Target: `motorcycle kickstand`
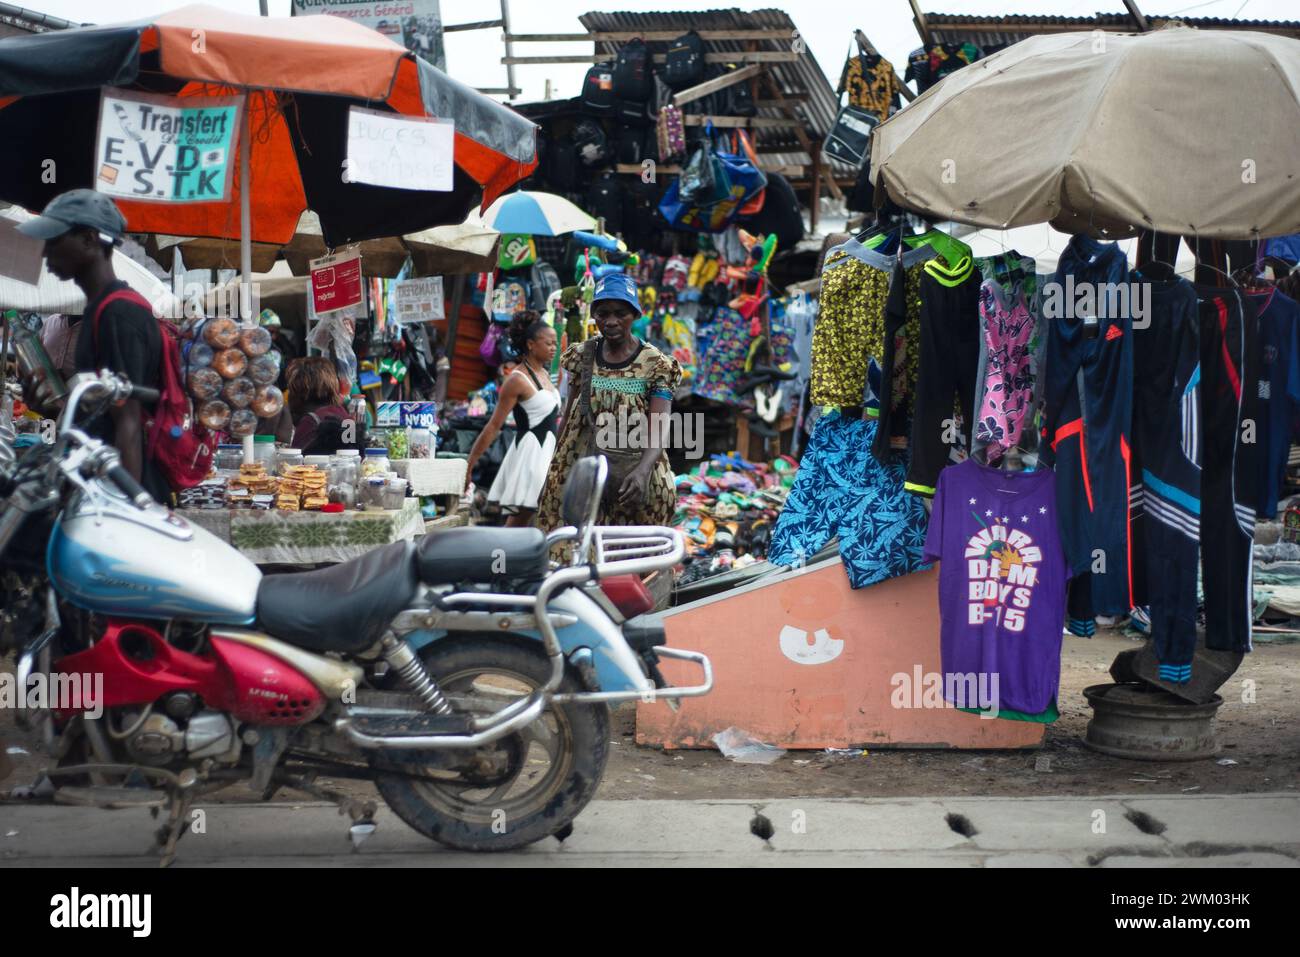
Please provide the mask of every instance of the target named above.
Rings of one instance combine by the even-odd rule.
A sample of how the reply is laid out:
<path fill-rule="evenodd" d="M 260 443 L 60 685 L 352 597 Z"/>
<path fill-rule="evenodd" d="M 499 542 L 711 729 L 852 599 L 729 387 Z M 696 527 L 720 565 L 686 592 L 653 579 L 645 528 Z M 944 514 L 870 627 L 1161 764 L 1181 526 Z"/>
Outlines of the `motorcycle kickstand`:
<path fill-rule="evenodd" d="M 174 861 L 178 840 L 189 830 L 189 823 L 186 818 L 192 799 L 190 789 L 169 789 L 171 793 L 171 802 L 168 822 L 156 832 L 156 843 L 162 847 L 159 868 L 169 867 Z"/>
<path fill-rule="evenodd" d="M 277 774 L 276 778 L 284 785 L 337 805 L 340 815 L 347 813 L 352 821 L 349 833 L 353 853 L 359 852 L 361 844 L 375 832 L 377 826 L 374 820 L 374 816 L 377 810 L 377 803 L 373 801 L 360 801 L 342 792 L 316 784 L 316 771 L 309 771 L 302 775 Z"/>

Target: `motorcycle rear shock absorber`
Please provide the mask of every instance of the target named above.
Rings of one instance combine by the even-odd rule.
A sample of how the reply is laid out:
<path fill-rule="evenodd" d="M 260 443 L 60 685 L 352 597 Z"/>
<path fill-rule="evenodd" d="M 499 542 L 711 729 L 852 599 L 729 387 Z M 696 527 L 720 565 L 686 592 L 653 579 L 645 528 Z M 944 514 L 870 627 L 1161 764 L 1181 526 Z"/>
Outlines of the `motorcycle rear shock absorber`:
<path fill-rule="evenodd" d="M 453 709 L 434 680 L 428 673 L 423 664 L 407 643 L 390 636 L 383 640 L 382 654 L 404 685 L 416 695 L 430 712 L 440 715 L 452 714 Z"/>

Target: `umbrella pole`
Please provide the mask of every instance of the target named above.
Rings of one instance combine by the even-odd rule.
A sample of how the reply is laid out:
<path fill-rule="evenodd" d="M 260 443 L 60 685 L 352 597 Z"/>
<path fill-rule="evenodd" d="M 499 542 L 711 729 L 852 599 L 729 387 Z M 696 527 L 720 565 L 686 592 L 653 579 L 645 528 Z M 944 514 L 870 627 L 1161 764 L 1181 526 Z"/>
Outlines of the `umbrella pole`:
<path fill-rule="evenodd" d="M 256 324 L 252 315 L 251 279 L 252 273 L 251 242 L 251 203 L 250 180 L 251 134 L 251 105 L 247 92 L 243 112 L 244 124 L 239 136 L 240 202 L 241 230 L 240 241 L 240 308 L 243 325 L 250 327 Z M 255 459 L 255 450 L 254 436 L 250 434 L 242 438 L 244 464 L 252 464 Z"/>

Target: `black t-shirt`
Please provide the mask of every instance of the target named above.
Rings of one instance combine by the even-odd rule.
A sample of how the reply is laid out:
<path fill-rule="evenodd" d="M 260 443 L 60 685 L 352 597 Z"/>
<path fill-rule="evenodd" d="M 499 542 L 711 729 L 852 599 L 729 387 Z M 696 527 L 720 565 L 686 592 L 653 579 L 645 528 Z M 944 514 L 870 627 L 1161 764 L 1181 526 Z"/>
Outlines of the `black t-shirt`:
<path fill-rule="evenodd" d="M 124 375 L 133 383 L 158 388 L 160 384 L 162 337 L 157 320 L 148 307 L 122 299 L 115 300 L 103 309 L 96 328 L 94 317 L 97 305 L 112 292 L 129 288 L 127 283 L 119 280 L 112 283 L 93 301 L 89 302 L 82 316 L 75 357 L 77 372 L 96 372 L 105 368 Z M 166 502 L 170 493 L 166 480 L 142 454 L 143 468 L 142 484 L 159 501 Z M 88 423 L 87 431 L 116 447 L 114 425 L 111 416 L 105 414 Z"/>

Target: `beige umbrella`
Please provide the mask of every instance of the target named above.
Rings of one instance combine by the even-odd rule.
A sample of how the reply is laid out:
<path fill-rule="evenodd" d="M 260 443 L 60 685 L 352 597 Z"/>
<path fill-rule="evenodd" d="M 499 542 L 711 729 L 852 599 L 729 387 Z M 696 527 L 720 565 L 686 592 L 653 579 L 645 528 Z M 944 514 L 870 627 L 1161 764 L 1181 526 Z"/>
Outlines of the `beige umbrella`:
<path fill-rule="evenodd" d="M 899 204 L 941 218 L 1000 229 L 1049 221 L 1060 230 L 1111 238 L 1133 235 L 1143 228 L 1174 234 L 1243 239 L 1300 232 L 1300 40 L 1249 31 L 1212 31 L 1177 27 L 1145 34 L 1071 33 L 1031 37 L 954 73 L 875 129 L 872 156 L 873 179 Z"/>
<path fill-rule="evenodd" d="M 440 226 L 404 236 L 369 240 L 361 243 L 364 275 L 390 278 L 396 276 L 408 254 L 412 257 L 415 276 L 450 275 L 483 272 L 495 268 L 499 232 L 472 220 L 465 223 Z M 252 243 L 253 266 L 254 272 L 267 273 L 282 254 L 296 275 L 307 275 L 310 260 L 324 256 L 327 252 L 317 215 L 308 210 L 302 215 L 293 239 L 286 246 Z M 152 256 L 170 267 L 172 247 L 179 246 L 187 268 L 234 268 L 238 265 L 239 245 L 237 241 L 156 235 L 149 238 L 147 247 Z"/>

